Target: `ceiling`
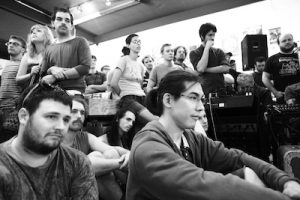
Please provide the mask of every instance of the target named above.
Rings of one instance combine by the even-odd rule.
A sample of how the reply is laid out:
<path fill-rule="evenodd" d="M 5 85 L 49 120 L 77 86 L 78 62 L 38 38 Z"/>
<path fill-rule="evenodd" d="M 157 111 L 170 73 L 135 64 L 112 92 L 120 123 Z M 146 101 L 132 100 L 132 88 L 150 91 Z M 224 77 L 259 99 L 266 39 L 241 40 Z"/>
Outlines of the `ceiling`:
<path fill-rule="evenodd" d="M 139 4 L 108 14 L 80 24 L 76 26 L 77 34 L 85 37 L 92 43 L 98 43 L 129 34 L 168 24 L 228 9 L 248 4 L 257 2 L 262 0 L 139 0 Z M 83 3 L 87 1 L 93 2 L 100 11 L 105 5 L 105 0 L 18 0 L 36 9 L 32 9 L 19 3 L 15 0 L 1 0 L 0 5 L 0 39 L 7 40 L 10 34 L 20 35 L 26 38 L 31 26 L 38 23 L 51 25 L 50 16 L 55 7 L 60 7 L 69 8 Z M 113 3 L 121 0 L 111 0 Z"/>

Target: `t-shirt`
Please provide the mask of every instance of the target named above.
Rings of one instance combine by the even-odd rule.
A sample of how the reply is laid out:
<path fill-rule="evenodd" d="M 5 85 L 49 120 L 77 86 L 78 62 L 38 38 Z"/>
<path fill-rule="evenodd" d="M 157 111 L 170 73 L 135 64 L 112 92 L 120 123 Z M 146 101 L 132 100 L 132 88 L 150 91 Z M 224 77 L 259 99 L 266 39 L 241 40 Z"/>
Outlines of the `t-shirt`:
<path fill-rule="evenodd" d="M 97 72 L 93 74 L 89 74 L 85 76 L 85 81 L 87 86 L 92 85 L 102 85 L 106 80 L 106 76 L 105 74 L 100 72 Z"/>
<path fill-rule="evenodd" d="M 145 69 L 144 68 L 143 64 L 137 61 L 133 60 L 128 56 L 123 56 L 119 61 L 117 68 L 121 70 L 122 73 L 118 84 L 121 91 L 120 96 L 121 97 L 128 95 L 142 96 L 146 96 L 142 88 L 142 83 Z"/>
<path fill-rule="evenodd" d="M 71 146 L 71 147 L 76 149 L 82 152 L 86 155 L 87 155 L 91 152 L 91 148 L 89 144 L 88 137 L 88 133 L 86 132 L 81 131 L 80 133 L 77 133 Z"/>
<path fill-rule="evenodd" d="M 211 92 L 217 92 L 217 91 L 225 88 L 225 83 L 223 73 L 209 73 L 205 72 L 205 73 L 199 75 L 200 77 L 202 87 L 205 95 L 207 95 Z M 216 67 L 216 66 L 225 65 L 229 66 L 229 64 L 225 57 L 225 56 L 224 52 L 220 49 L 215 48 L 211 47 L 209 51 L 209 56 L 208 61 L 207 68 Z M 204 47 L 202 44 L 200 47 L 195 50 L 191 51 L 189 57 L 190 55 L 190 60 L 195 70 L 197 71 L 197 65 L 203 55 Z"/>
<path fill-rule="evenodd" d="M 161 63 L 152 69 L 149 80 L 151 80 L 156 84 L 153 86 L 158 86 L 162 78 L 166 76 L 165 75 L 172 71 L 177 70 L 183 70 L 181 66 L 172 64 L 172 66 L 169 66 L 164 63 Z"/>
<path fill-rule="evenodd" d="M 274 83 L 274 87 L 276 90 L 284 92 L 285 88 L 289 85 L 299 82 L 300 78 L 300 70 L 298 57 L 297 53 L 287 54 L 278 53 L 268 58 L 266 62 L 266 66 L 264 69 L 264 71 L 272 75 L 272 76 Z"/>
<path fill-rule="evenodd" d="M 253 75 L 254 81 L 258 86 L 262 87 L 266 87 L 262 81 L 262 73 L 256 72 L 255 72 L 251 75 Z"/>
<path fill-rule="evenodd" d="M 41 66 L 41 75 L 44 76 L 49 68 L 53 66 L 64 68 L 75 68 L 80 76 L 79 78 L 75 79 L 70 79 L 61 81 L 57 81 L 58 85 L 64 89 L 69 90 L 76 90 L 84 92 L 85 86 L 84 75 L 88 74 L 91 63 L 91 54 L 90 49 L 88 43 L 85 38 L 79 37 L 75 37 L 75 38 L 62 43 L 53 44 L 47 47 Z"/>
<path fill-rule="evenodd" d="M 7 61 L 4 67 L 1 78 L 0 97 L 0 108 L 15 108 L 17 102 L 22 91 L 21 87 L 17 85 L 16 81 L 16 77 L 19 67 L 20 61 Z"/>
<path fill-rule="evenodd" d="M 150 73 L 147 71 L 146 71 L 144 76 L 143 83 L 143 88 L 147 87 L 147 86 L 149 79 Z"/>
<path fill-rule="evenodd" d="M 12 152 L 11 145 L 14 138 L 0 145 L 0 199 L 11 200 L 23 199 L 38 200 L 47 199 L 51 200 L 66 199 L 82 200 L 83 199 L 87 200 L 98 199 L 98 191 L 94 173 L 91 166 L 90 162 L 87 157 L 80 152 L 74 149 L 61 145 L 52 153 L 46 163 L 38 167 L 31 167 L 16 159 Z"/>

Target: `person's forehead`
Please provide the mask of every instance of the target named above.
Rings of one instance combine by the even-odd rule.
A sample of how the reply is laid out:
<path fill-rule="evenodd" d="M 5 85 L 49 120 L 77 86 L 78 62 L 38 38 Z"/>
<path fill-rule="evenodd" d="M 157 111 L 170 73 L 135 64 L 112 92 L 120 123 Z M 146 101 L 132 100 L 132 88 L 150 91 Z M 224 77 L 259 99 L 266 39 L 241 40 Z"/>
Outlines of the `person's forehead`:
<path fill-rule="evenodd" d="M 194 94 L 198 94 L 199 96 L 203 96 L 204 94 L 200 83 L 196 82 L 198 83 L 193 82 L 190 82 L 186 83 L 186 88 L 189 88 L 183 93 L 187 94 L 194 93 Z"/>
<path fill-rule="evenodd" d="M 9 42 L 16 42 L 21 45 L 21 42 L 19 40 L 12 38 L 11 39 L 10 37 Z"/>
<path fill-rule="evenodd" d="M 264 65 L 265 63 L 265 61 L 260 62 L 258 61 L 255 63 L 258 65 Z"/>
<path fill-rule="evenodd" d="M 279 41 L 281 41 L 289 39 L 293 39 L 293 36 L 290 34 L 285 34 L 281 36 L 280 35 Z"/>
<path fill-rule="evenodd" d="M 77 101 L 73 100 L 72 103 L 72 109 L 83 110 L 85 110 L 84 105 L 81 103 Z"/>
<path fill-rule="evenodd" d="M 69 105 L 66 105 L 61 102 L 55 101 L 56 100 L 47 99 L 42 101 L 37 109 L 37 111 L 44 113 L 57 113 L 63 115 L 70 115 L 70 109 Z"/>
<path fill-rule="evenodd" d="M 126 114 L 125 112 L 124 118 L 131 118 L 129 119 L 135 120 L 135 115 L 130 111 L 126 111 Z"/>
<path fill-rule="evenodd" d="M 57 12 L 56 15 L 56 17 L 64 18 L 71 19 L 71 17 L 69 13 L 65 12 Z"/>
<path fill-rule="evenodd" d="M 213 35 L 217 32 L 215 32 L 212 30 L 211 30 L 206 34 L 208 35 L 212 35 L 213 33 Z"/>

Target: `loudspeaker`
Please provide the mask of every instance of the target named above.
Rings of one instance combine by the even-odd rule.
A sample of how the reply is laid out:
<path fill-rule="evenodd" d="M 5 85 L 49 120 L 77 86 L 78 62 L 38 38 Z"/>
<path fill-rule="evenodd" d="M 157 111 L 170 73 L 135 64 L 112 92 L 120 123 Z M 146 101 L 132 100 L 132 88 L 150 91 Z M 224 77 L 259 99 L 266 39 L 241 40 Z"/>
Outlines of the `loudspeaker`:
<path fill-rule="evenodd" d="M 282 169 L 286 172 L 291 176 L 300 179 L 300 145 L 283 145 L 279 147 L 277 152 L 278 156 L 278 167 Z"/>
<path fill-rule="evenodd" d="M 9 55 L 7 50 L 7 46 L 4 44 L 8 41 L 6 40 L 0 39 L 0 58 L 4 59 L 9 60 Z"/>
<path fill-rule="evenodd" d="M 263 56 L 268 59 L 267 35 L 246 35 L 242 41 L 241 43 L 242 53 L 242 59 L 243 69 L 244 71 L 249 70 L 254 68 L 255 60 L 256 57 Z"/>

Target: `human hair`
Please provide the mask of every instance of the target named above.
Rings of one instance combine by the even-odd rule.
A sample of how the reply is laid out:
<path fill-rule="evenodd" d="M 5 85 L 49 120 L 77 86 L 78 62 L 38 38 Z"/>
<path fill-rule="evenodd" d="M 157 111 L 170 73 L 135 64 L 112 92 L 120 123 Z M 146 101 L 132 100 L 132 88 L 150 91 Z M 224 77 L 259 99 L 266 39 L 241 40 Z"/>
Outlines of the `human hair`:
<path fill-rule="evenodd" d="M 70 13 L 69 9 L 64 8 L 60 8 L 56 7 L 54 10 L 54 11 L 51 17 L 51 21 L 55 21 L 56 17 L 56 14 L 59 12 L 68 13 L 70 16 L 71 23 L 73 26 L 73 16 L 71 12 Z"/>
<path fill-rule="evenodd" d="M 266 61 L 266 58 L 263 56 L 258 56 L 260 57 L 256 57 L 255 60 L 255 64 L 258 62 L 262 62 Z"/>
<path fill-rule="evenodd" d="M 200 83 L 199 76 L 190 72 L 180 70 L 176 70 L 168 73 L 161 81 L 158 88 L 156 89 L 151 90 L 148 94 L 146 98 L 146 102 L 145 103 L 147 108 L 154 114 L 160 116 L 163 114 L 163 98 L 164 94 L 168 93 L 174 96 L 175 101 L 176 100 L 180 97 L 183 92 L 187 90 L 186 85 L 185 83 L 189 82 Z"/>
<path fill-rule="evenodd" d="M 91 58 L 97 60 L 97 57 L 94 55 L 92 55 Z"/>
<path fill-rule="evenodd" d="M 142 59 L 142 63 L 145 64 L 145 60 L 148 58 L 150 58 L 153 62 L 154 60 L 154 58 L 152 56 L 148 55 L 144 56 Z"/>
<path fill-rule="evenodd" d="M 135 34 L 130 34 L 130 35 L 126 37 L 125 41 L 126 45 L 130 45 L 131 41 L 133 37 L 137 37 L 139 35 Z M 127 55 L 131 54 L 130 53 L 130 49 L 126 46 L 125 46 L 122 48 L 122 52 L 124 56 Z"/>
<path fill-rule="evenodd" d="M 31 40 L 31 34 L 34 29 L 42 29 L 44 33 L 44 41 L 43 43 L 45 48 L 51 44 L 53 43 L 54 39 L 53 35 L 50 29 L 46 26 L 38 24 L 37 24 L 33 26 L 32 26 L 28 35 L 27 44 L 27 51 L 29 55 L 29 57 L 33 57 L 36 53 L 37 55 L 37 50 L 35 45 Z"/>
<path fill-rule="evenodd" d="M 200 27 L 199 31 L 199 35 L 201 39 L 201 41 L 204 41 L 204 39 L 206 35 L 209 31 L 217 32 L 217 29 L 215 25 L 211 23 L 204 23 L 206 24 L 202 24 Z"/>
<path fill-rule="evenodd" d="M 24 108 L 28 111 L 31 116 L 38 108 L 41 102 L 45 100 L 51 100 L 62 103 L 63 104 L 70 107 L 71 110 L 72 108 L 72 100 L 70 96 L 63 89 L 59 88 L 56 86 L 52 86 L 45 83 L 39 83 L 37 84 L 27 88 L 21 95 L 18 107 L 19 109 L 23 107 Z"/>
<path fill-rule="evenodd" d="M 107 132 L 107 136 L 108 144 L 112 146 L 118 146 L 120 145 L 119 142 L 121 139 L 123 147 L 130 149 L 131 145 L 134 135 L 135 124 L 133 124 L 133 125 L 129 131 L 123 135 L 124 139 L 121 138 L 119 134 L 119 125 L 120 119 L 124 117 L 127 111 L 134 113 L 135 117 L 136 115 L 137 114 L 133 111 L 127 108 L 120 108 L 115 115 L 113 121 L 111 122 L 111 126 L 109 131 Z"/>
<path fill-rule="evenodd" d="M 163 54 L 165 47 L 172 46 L 172 45 L 168 43 L 164 43 L 166 44 L 163 44 L 160 50 L 161 54 Z"/>
<path fill-rule="evenodd" d="M 87 102 L 82 95 L 76 95 L 76 94 L 70 98 L 72 98 L 72 101 L 75 101 L 82 104 L 84 108 L 85 112 L 85 119 L 88 115 L 89 109 L 89 107 Z"/>
<path fill-rule="evenodd" d="M 15 35 L 11 35 L 9 38 L 9 40 L 12 39 L 18 40 L 21 44 L 24 49 L 26 48 L 26 43 L 23 37 Z"/>
<path fill-rule="evenodd" d="M 187 56 L 187 51 L 186 47 L 182 46 L 177 46 L 174 50 L 174 61 L 177 59 L 175 57 L 179 48 L 183 48 L 184 50 L 185 56 Z"/>
<path fill-rule="evenodd" d="M 110 66 L 108 65 L 103 65 L 100 70 L 102 71 L 106 68 L 110 68 Z"/>

